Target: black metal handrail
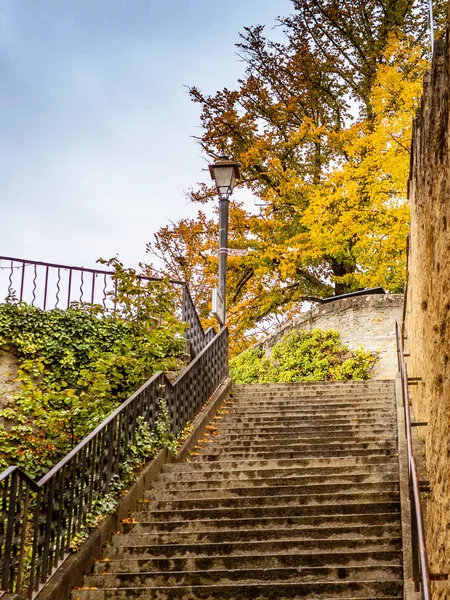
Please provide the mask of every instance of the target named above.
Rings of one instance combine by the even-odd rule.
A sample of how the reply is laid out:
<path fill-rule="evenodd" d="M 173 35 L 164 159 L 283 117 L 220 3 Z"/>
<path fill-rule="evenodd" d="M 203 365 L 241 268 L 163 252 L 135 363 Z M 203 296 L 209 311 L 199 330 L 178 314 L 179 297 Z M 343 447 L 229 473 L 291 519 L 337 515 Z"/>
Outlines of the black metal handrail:
<path fill-rule="evenodd" d="M 140 416 L 152 427 L 155 423 L 160 399 L 166 400 L 173 434 L 180 432 L 187 422 L 192 420 L 228 374 L 228 332 L 224 328 L 210 341 L 177 379 L 172 384 L 161 371 L 156 374 L 107 418 L 48 473 L 36 483 L 16 467 L 12 466 L 0 475 L 0 559 L 2 563 L 0 593 L 23 591 L 26 578 L 27 598 L 34 598 L 71 552 L 71 541 L 80 533 L 95 502 L 109 493 L 113 479 L 120 476 L 121 468 L 130 456 L 130 449 L 136 439 Z M 29 548 L 32 552 L 30 564 L 25 578 L 24 557 Z"/>
<path fill-rule="evenodd" d="M 410 401 L 409 396 L 407 367 L 404 358 L 404 349 L 400 326 L 396 321 L 396 331 L 398 362 L 398 366 L 401 377 L 405 418 L 405 427 L 407 446 L 407 453 L 411 511 L 411 531 L 413 558 L 413 577 L 417 593 L 421 591 L 421 599 L 426 600 L 431 600 L 430 574 L 429 569 L 420 489 L 420 485 L 416 461 L 414 456 L 412 435 Z"/>
<path fill-rule="evenodd" d="M 114 271 L 73 266 L 29 260 L 5 256 L 0 256 L 0 274 L 4 271 L 4 276 L 0 278 L 0 298 L 17 293 L 17 301 L 24 301 L 31 305 L 46 310 L 50 308 L 68 308 L 72 302 L 102 305 L 105 309 L 109 306 L 114 313 L 116 306 L 117 282 Z M 194 355 L 198 354 L 215 335 L 213 327 L 204 332 L 186 283 L 178 280 L 169 279 L 168 282 L 182 291 L 181 306 L 181 319 L 188 324 L 184 335 L 190 343 Z M 137 274 L 137 280 L 144 282 L 153 282 L 162 281 L 164 279 Z"/>

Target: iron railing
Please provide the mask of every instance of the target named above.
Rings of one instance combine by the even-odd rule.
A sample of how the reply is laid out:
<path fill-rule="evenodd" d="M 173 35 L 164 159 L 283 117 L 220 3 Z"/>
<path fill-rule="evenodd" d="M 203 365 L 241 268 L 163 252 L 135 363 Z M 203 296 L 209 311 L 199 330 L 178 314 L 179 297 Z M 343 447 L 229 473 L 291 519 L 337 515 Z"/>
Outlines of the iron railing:
<path fill-rule="evenodd" d="M 401 375 L 406 434 L 411 513 L 411 539 L 412 543 L 413 575 L 416 591 L 421 593 L 422 600 L 431 600 L 430 575 L 428 561 L 422 505 L 420 491 L 420 484 L 416 462 L 413 450 L 410 401 L 409 396 L 407 367 L 404 358 L 404 349 L 400 326 L 396 321 L 396 334 L 399 371 Z"/>
<path fill-rule="evenodd" d="M 115 312 L 117 307 L 116 299 L 117 293 L 117 279 L 113 271 L 42 262 L 4 256 L 0 256 L 0 301 L 8 297 L 45 310 L 56 308 L 68 308 L 73 302 L 89 304 L 98 304 Z M 214 329 L 210 328 L 204 332 L 187 286 L 183 281 L 169 280 L 176 290 L 181 290 L 181 319 L 189 325 L 185 331 L 185 338 L 190 342 L 193 354 L 197 355 L 214 336 Z M 137 279 L 143 283 L 163 280 L 159 278 L 137 275 Z"/>
<path fill-rule="evenodd" d="M 155 424 L 160 398 L 166 401 L 170 416 L 172 433 L 178 434 L 187 422 L 192 420 L 228 374 L 228 332 L 223 328 L 203 349 L 184 372 L 172 384 L 161 371 L 156 374 L 116 410 L 48 473 L 36 483 L 16 467 L 12 466 L 0 475 L 0 498 L 1 504 L 0 525 L 1 595 L 7 592 L 18 593 L 24 590 L 30 600 L 36 596 L 55 571 L 70 554 L 72 539 L 81 532 L 94 503 L 106 495 L 111 490 L 111 482 L 121 474 L 121 466 L 130 458 L 130 449 L 136 439 L 139 417 L 143 417 L 151 428 Z M 26 561 L 27 552 L 31 559 Z"/>

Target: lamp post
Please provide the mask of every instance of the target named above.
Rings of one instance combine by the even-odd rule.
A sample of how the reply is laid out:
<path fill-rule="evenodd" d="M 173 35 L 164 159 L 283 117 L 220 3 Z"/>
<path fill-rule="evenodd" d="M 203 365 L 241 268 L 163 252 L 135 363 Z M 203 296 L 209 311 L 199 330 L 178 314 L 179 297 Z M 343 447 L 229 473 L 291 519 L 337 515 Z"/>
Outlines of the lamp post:
<path fill-rule="evenodd" d="M 232 161 L 226 156 L 222 156 L 219 160 L 209 166 L 211 177 L 215 182 L 219 198 L 219 291 L 223 305 L 222 312 L 222 325 L 225 325 L 226 297 L 226 278 L 228 243 L 228 227 L 229 199 L 232 194 L 236 181 L 240 178 L 239 165 Z"/>

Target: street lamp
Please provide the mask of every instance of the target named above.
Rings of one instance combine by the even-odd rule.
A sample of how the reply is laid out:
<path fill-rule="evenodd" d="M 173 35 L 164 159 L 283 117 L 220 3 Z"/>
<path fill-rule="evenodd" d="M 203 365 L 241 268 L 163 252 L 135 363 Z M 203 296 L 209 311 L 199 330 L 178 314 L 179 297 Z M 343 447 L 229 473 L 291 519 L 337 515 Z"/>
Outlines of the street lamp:
<path fill-rule="evenodd" d="M 239 165 L 232 161 L 226 156 L 222 156 L 219 160 L 209 166 L 211 177 L 215 182 L 219 198 L 219 296 L 220 310 L 215 312 L 222 325 L 225 325 L 226 297 L 226 277 L 228 242 L 228 225 L 229 199 L 233 191 L 236 181 L 240 178 Z"/>

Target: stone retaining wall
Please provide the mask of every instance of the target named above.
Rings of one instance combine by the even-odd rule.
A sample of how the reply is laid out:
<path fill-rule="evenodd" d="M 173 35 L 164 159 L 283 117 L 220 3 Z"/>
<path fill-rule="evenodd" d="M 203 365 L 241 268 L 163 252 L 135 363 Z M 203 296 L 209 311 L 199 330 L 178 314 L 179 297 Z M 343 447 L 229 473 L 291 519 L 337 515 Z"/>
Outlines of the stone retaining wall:
<path fill-rule="evenodd" d="M 411 229 L 408 262 L 408 284 L 405 305 L 405 343 L 409 375 L 423 378 L 418 386 L 410 387 L 415 419 L 428 422 L 428 426 L 419 428 L 419 434 L 425 439 L 427 471 L 431 489 L 427 501 L 426 534 L 432 574 L 450 574 L 450 318 L 450 153 L 449 96 L 450 82 L 449 43 L 448 38 L 436 44 L 432 69 L 425 82 L 421 106 L 415 119 L 409 192 L 411 208 Z M 433 585 L 433 600 L 450 599 L 450 582 L 436 581 Z"/>
<path fill-rule="evenodd" d="M 295 319 L 260 343 L 267 352 L 288 332 L 292 330 L 332 329 L 339 332 L 343 343 L 351 349 L 357 349 L 362 346 L 366 350 L 378 353 L 379 359 L 374 368 L 373 375 L 374 379 L 393 379 L 397 371 L 397 360 L 395 334 L 395 320 L 401 322 L 402 316 L 403 296 L 399 294 L 395 295 L 370 295 L 348 298 L 321 305 L 307 312 L 301 314 Z"/>

